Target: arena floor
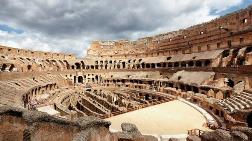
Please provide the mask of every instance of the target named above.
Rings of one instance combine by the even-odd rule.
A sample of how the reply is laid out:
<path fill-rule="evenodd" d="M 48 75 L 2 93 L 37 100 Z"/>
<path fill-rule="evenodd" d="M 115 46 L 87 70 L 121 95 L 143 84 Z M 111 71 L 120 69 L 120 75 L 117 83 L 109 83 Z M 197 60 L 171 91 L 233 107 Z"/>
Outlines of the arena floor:
<path fill-rule="evenodd" d="M 203 115 L 192 107 L 178 100 L 177 100 L 169 102 L 149 107 L 135 111 L 116 116 L 106 119 L 107 120 L 112 122 L 112 125 L 109 127 L 113 130 L 121 130 L 121 126 L 120 128 L 121 123 L 126 122 L 132 123 L 136 125 L 137 125 L 138 129 L 144 134 L 168 135 L 183 134 L 187 134 L 187 131 L 191 129 L 195 129 L 195 128 L 203 130 L 210 130 L 202 125 L 207 122 Z"/>

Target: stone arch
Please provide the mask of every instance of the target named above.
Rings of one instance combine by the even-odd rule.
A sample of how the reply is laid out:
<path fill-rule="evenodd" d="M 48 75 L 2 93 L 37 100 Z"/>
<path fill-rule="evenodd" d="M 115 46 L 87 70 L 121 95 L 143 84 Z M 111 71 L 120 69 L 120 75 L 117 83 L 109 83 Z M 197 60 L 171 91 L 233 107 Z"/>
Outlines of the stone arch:
<path fill-rule="evenodd" d="M 241 57 L 237 58 L 237 65 L 245 65 L 246 60 L 245 57 Z"/>
<path fill-rule="evenodd" d="M 137 69 L 140 69 L 141 65 L 140 64 L 136 64 Z"/>
<path fill-rule="evenodd" d="M 124 70 L 126 66 L 126 62 L 122 62 L 122 66 Z"/>
<path fill-rule="evenodd" d="M 181 67 L 186 67 L 186 62 L 181 62 Z"/>
<path fill-rule="evenodd" d="M 230 51 L 228 50 L 224 50 L 222 53 L 222 57 L 224 58 L 229 56 L 230 55 Z"/>
<path fill-rule="evenodd" d="M 226 84 L 230 87 L 234 87 L 235 83 L 232 79 L 227 78 L 226 80 Z"/>
<path fill-rule="evenodd" d="M 76 64 L 75 62 L 76 69 L 81 69 L 81 64 L 77 62 Z"/>
<path fill-rule="evenodd" d="M 146 65 L 146 68 L 150 68 L 150 64 L 148 62 Z"/>
<path fill-rule="evenodd" d="M 142 68 L 145 68 L 145 63 L 141 63 Z"/>
<path fill-rule="evenodd" d="M 15 64 L 11 64 L 9 68 L 9 71 L 12 72 L 15 66 L 13 65 Z"/>
<path fill-rule="evenodd" d="M 90 69 L 89 65 L 87 65 L 86 68 L 87 70 Z"/>
<path fill-rule="evenodd" d="M 151 68 L 155 68 L 155 63 L 151 63 Z"/>
<path fill-rule="evenodd" d="M 82 76 L 78 76 L 78 83 L 83 83 L 83 77 Z"/>
<path fill-rule="evenodd" d="M 168 67 L 173 67 L 173 65 L 170 61 L 168 64 Z"/>
<path fill-rule="evenodd" d="M 146 100 L 150 100 L 150 95 L 149 94 L 145 94 L 144 99 Z"/>
<path fill-rule="evenodd" d="M 84 61 L 81 61 L 81 66 L 83 70 L 85 67 L 85 65 Z"/>
<path fill-rule="evenodd" d="M 76 83 L 76 76 L 74 76 L 74 83 Z"/>
<path fill-rule="evenodd" d="M 174 67 L 179 67 L 179 62 L 175 62 L 174 65 Z"/>
<path fill-rule="evenodd" d="M 95 75 L 95 81 L 98 82 L 99 78 L 99 76 L 97 75 Z"/>
<path fill-rule="evenodd" d="M 210 60 L 205 60 L 204 63 L 205 67 L 206 67 L 210 66 L 211 62 Z"/>
<path fill-rule="evenodd" d="M 7 65 L 5 64 L 3 64 L 1 70 L 2 71 L 4 71 L 7 67 Z"/>
<path fill-rule="evenodd" d="M 193 61 L 189 61 L 188 64 L 189 67 L 193 67 L 194 66 L 194 62 Z"/>
<path fill-rule="evenodd" d="M 65 60 L 62 62 L 65 62 L 65 65 L 67 69 L 70 69 L 70 67 L 69 63 Z"/>
<path fill-rule="evenodd" d="M 198 67 L 202 67 L 202 62 L 200 61 L 196 61 L 195 66 Z"/>
<path fill-rule="evenodd" d="M 27 70 L 31 70 L 32 66 L 31 65 L 27 65 Z"/>

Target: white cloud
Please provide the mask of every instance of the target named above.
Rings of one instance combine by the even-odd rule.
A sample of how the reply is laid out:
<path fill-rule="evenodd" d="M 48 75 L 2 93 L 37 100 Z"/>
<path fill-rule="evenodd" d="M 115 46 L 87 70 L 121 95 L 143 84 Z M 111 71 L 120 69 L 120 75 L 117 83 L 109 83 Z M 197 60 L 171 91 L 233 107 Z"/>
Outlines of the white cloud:
<path fill-rule="evenodd" d="M 82 57 L 87 54 L 86 53 L 85 51 L 88 46 L 89 40 L 84 38 L 80 39 L 79 38 L 73 39 L 59 39 L 49 38 L 41 34 L 29 33 L 18 34 L 16 33 L 10 33 L 3 31 L 0 30 L 0 44 L 2 45 L 6 45 L 11 47 L 22 48 L 33 50 L 41 51 L 60 52 L 70 54 L 74 54 L 80 57 Z"/>
<path fill-rule="evenodd" d="M 123 38 L 132 39 L 180 29 L 196 24 L 211 20 L 217 17 L 217 15 L 210 15 L 212 11 L 220 12 L 232 6 L 240 5 L 244 0 L 157 0 L 137 0 L 139 1 L 131 0 L 124 1 L 112 0 L 95 0 L 74 1 L 68 0 L 64 1 L 58 0 L 36 0 L 32 1 L 28 0 L 17 1 L 13 0 L 0 0 L 1 9 L 0 14 L 0 24 L 6 24 L 15 28 L 22 28 L 25 32 L 21 34 L 11 33 L 0 31 L 0 44 L 22 48 L 45 51 L 57 51 L 67 53 L 74 53 L 79 56 L 83 56 L 91 40 L 102 39 L 118 39 Z"/>

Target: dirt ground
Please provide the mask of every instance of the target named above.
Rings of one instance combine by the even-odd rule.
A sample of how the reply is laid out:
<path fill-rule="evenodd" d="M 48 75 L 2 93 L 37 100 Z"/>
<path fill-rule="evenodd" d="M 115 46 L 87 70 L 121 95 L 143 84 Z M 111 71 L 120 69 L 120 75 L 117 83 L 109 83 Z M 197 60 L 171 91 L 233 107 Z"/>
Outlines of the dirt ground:
<path fill-rule="evenodd" d="M 138 129 L 144 134 L 170 135 L 179 134 L 187 134 L 187 131 L 191 129 L 195 129 L 195 128 L 203 130 L 210 130 L 202 125 L 207 122 L 206 121 L 206 120 L 202 114 L 190 106 L 178 100 L 177 100 L 169 102 L 149 107 L 135 111 L 116 116 L 106 119 L 107 120 L 112 122 L 112 125 L 109 127 L 113 130 L 121 130 L 121 126 L 120 128 L 121 123 L 125 122 L 129 122 L 137 125 Z"/>

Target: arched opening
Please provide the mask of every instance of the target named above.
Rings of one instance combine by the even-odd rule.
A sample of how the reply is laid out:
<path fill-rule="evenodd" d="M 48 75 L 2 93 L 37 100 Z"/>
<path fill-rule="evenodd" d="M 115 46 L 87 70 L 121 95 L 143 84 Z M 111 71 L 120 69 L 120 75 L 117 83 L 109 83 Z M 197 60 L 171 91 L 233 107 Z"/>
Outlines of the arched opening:
<path fill-rule="evenodd" d="M 81 67 L 80 63 L 75 63 L 76 69 L 81 69 Z"/>
<path fill-rule="evenodd" d="M 12 70 L 13 72 L 14 66 L 15 68 L 14 64 L 11 64 L 9 68 L 10 73 Z"/>
<path fill-rule="evenodd" d="M 73 70 L 75 68 L 73 64 L 71 67 Z"/>
<path fill-rule="evenodd" d="M 228 79 L 227 78 L 226 83 L 229 87 L 234 87 L 234 81 L 230 79 Z"/>
<path fill-rule="evenodd" d="M 188 62 L 188 66 L 190 67 L 193 67 L 194 66 L 194 62 L 193 61 L 189 61 L 191 62 Z"/>
<path fill-rule="evenodd" d="M 31 65 L 27 65 L 27 69 L 30 70 L 31 70 L 32 66 Z"/>
<path fill-rule="evenodd" d="M 95 81 L 98 82 L 99 78 L 97 74 L 95 77 Z"/>
<path fill-rule="evenodd" d="M 125 61 L 124 63 L 123 61 L 122 64 L 123 69 L 125 69 L 126 65 Z"/>
<path fill-rule="evenodd" d="M 150 68 L 150 64 L 146 64 L 146 68 Z"/>
<path fill-rule="evenodd" d="M 186 67 L 186 62 L 181 62 L 181 67 Z"/>
<path fill-rule="evenodd" d="M 78 83 L 83 83 L 83 77 L 82 76 L 78 76 Z"/>
<path fill-rule="evenodd" d="M 185 89 L 185 88 L 184 84 L 180 84 L 180 89 L 184 91 Z"/>
<path fill-rule="evenodd" d="M 237 65 L 245 65 L 245 58 L 243 57 L 239 57 L 237 60 Z"/>
<path fill-rule="evenodd" d="M 223 50 L 222 57 L 224 58 L 229 56 L 229 50 L 225 50 L 224 52 Z"/>
<path fill-rule="evenodd" d="M 2 71 L 4 71 L 7 67 L 7 65 L 5 64 L 3 64 L 1 70 Z"/>
<path fill-rule="evenodd" d="M 119 68 L 121 67 L 119 63 L 117 65 L 117 69 L 121 69 Z"/>
<path fill-rule="evenodd" d="M 84 69 L 85 67 L 85 65 L 83 61 L 81 61 L 81 68 Z"/>
<path fill-rule="evenodd" d="M 62 62 L 65 62 L 66 68 L 69 69 L 70 69 L 70 67 L 69 63 L 65 60 Z"/>
<path fill-rule="evenodd" d="M 149 94 L 146 94 L 145 96 L 145 100 L 150 100 L 150 98 Z"/>
<path fill-rule="evenodd" d="M 145 68 L 145 63 L 143 63 L 141 64 L 142 68 Z"/>
<path fill-rule="evenodd" d="M 151 68 L 155 68 L 155 64 L 153 62 L 151 65 Z"/>
<path fill-rule="evenodd" d="M 186 91 L 191 91 L 192 90 L 191 86 L 187 85 L 184 87 L 186 87 Z"/>
<path fill-rule="evenodd" d="M 195 65 L 197 66 L 195 67 L 202 67 L 202 62 L 200 61 L 196 61 Z"/>
<path fill-rule="evenodd" d="M 74 83 L 76 83 L 76 76 L 74 76 Z"/>
<path fill-rule="evenodd" d="M 179 67 L 179 62 L 175 62 L 174 65 L 174 67 Z"/>
<path fill-rule="evenodd" d="M 192 89 L 194 93 L 199 93 L 199 89 L 197 87 L 193 86 Z"/>
<path fill-rule="evenodd" d="M 248 53 L 252 52 L 252 47 L 250 46 L 251 47 L 247 47 L 245 51 L 245 53 Z"/>
<path fill-rule="evenodd" d="M 95 65 L 95 69 L 98 69 L 98 65 Z"/>
<path fill-rule="evenodd" d="M 248 127 L 252 128 L 252 113 L 250 113 L 247 117 L 247 121 Z"/>
<path fill-rule="evenodd" d="M 138 70 L 139 68 L 140 70 L 140 64 L 136 64 Z"/>
<path fill-rule="evenodd" d="M 164 99 L 162 97 L 158 97 L 158 101 L 162 101 Z"/>
<path fill-rule="evenodd" d="M 162 67 L 165 68 L 167 64 L 166 63 L 162 63 Z"/>
<path fill-rule="evenodd" d="M 207 67 L 210 65 L 210 62 L 211 64 L 210 60 L 205 60 L 205 64 L 204 62 L 206 68 Z"/>
<path fill-rule="evenodd" d="M 173 65 L 170 61 L 168 64 L 168 67 L 173 67 Z"/>
<path fill-rule="evenodd" d="M 74 66 L 73 64 L 71 68 L 74 70 Z"/>

